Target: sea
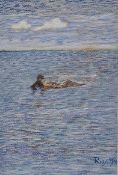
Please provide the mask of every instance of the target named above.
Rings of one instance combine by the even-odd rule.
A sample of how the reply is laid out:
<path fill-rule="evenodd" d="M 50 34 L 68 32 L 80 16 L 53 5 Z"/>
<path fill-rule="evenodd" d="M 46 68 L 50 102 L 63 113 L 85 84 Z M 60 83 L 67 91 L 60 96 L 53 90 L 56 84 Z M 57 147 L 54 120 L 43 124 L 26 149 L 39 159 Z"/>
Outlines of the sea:
<path fill-rule="evenodd" d="M 0 119 L 1 137 L 0 141 L 1 171 L 0 175 L 117 175 L 117 100 L 117 91 L 118 85 L 117 81 L 118 73 L 118 51 L 110 50 L 84 51 L 26 51 L 8 52 L 0 51 Z M 79 87 L 71 87 L 60 89 L 51 89 L 43 92 L 39 89 L 34 92 L 30 87 L 36 80 L 37 74 L 43 74 L 48 81 L 62 82 L 68 79 L 77 82 L 84 82 L 86 85 Z"/>

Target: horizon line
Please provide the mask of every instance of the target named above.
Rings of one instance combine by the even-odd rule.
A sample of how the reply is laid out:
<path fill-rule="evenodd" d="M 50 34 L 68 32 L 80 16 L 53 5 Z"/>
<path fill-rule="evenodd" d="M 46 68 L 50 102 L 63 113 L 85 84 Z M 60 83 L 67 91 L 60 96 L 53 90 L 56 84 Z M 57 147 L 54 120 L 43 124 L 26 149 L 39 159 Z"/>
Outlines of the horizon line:
<path fill-rule="evenodd" d="M 114 50 L 115 51 L 116 50 L 117 52 L 118 48 L 116 47 L 108 48 L 110 47 L 102 48 L 103 47 L 99 48 L 95 47 L 95 48 L 90 47 L 86 47 L 84 48 L 60 48 L 50 49 L 44 48 L 46 49 L 42 48 L 44 49 L 27 49 L 29 48 L 25 49 L 12 49 L 14 50 L 9 49 L 5 50 L 5 49 L 0 50 L 0 52 L 15 52 L 30 51 L 88 51 L 86 52 L 91 51 L 108 50 Z"/>

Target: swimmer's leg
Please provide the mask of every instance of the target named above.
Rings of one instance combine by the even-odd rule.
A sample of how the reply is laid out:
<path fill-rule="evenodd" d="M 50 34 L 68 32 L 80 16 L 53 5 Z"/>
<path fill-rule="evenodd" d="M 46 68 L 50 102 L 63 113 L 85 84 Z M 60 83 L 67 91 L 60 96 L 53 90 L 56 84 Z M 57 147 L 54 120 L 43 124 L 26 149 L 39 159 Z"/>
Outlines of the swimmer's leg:
<path fill-rule="evenodd" d="M 74 82 L 70 80 L 66 80 L 63 84 L 63 87 L 72 87 L 73 85 L 73 87 L 85 85 L 86 84 L 82 83 Z"/>

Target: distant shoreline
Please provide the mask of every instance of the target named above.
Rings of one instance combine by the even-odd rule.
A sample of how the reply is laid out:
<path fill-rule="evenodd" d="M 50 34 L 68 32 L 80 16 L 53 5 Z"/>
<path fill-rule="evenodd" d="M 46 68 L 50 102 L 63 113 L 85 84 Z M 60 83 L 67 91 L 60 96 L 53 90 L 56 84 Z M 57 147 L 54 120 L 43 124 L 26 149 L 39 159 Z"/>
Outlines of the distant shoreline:
<path fill-rule="evenodd" d="M 6 50 L 2 49 L 4 50 L 0 50 L 0 52 L 20 52 L 35 51 L 79 51 L 77 52 L 82 51 L 87 52 L 91 51 L 89 52 L 96 51 L 118 51 L 118 47 L 117 46 L 109 47 L 105 47 L 101 45 L 101 47 L 97 46 L 99 47 L 95 46 L 96 47 L 92 46 L 94 47 L 90 46 L 82 48 L 63 48 L 65 49 L 60 48 L 50 49 L 46 48 L 40 49 L 10 49 L 8 50 L 9 49 Z"/>

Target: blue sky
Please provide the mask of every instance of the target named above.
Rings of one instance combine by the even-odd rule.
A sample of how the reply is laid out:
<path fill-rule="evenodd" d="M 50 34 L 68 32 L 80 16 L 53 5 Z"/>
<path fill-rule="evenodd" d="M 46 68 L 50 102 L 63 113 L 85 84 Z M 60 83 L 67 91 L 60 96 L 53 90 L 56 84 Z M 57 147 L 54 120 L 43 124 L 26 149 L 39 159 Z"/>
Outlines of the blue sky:
<path fill-rule="evenodd" d="M 98 0 L 96 1 L 88 0 L 90 1 L 80 0 L 44 0 L 40 1 L 36 0 L 16 1 L 11 0 L 7 1 L 3 0 L 0 4 L 0 50 L 33 50 L 31 49 L 40 50 L 45 50 L 49 49 L 53 50 L 57 49 L 101 49 L 105 48 L 110 49 L 117 48 L 117 17 L 116 13 L 117 5 L 117 1 L 102 1 Z"/>

